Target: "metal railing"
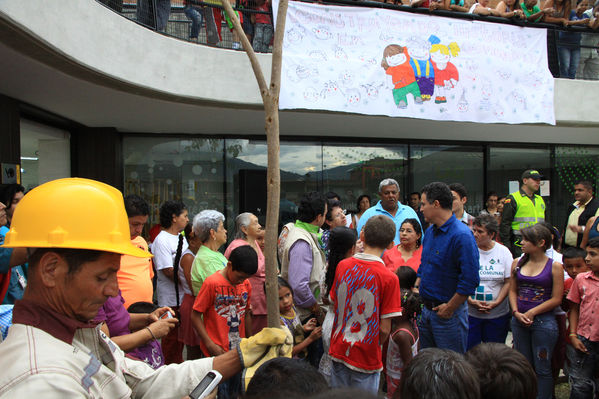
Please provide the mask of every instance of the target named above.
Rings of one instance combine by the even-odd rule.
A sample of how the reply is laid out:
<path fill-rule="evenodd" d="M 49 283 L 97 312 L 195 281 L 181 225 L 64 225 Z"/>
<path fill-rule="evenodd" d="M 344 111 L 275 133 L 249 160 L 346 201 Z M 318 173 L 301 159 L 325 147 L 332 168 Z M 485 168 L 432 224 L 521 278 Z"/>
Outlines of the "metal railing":
<path fill-rule="evenodd" d="M 231 49 L 241 49 L 239 41 L 225 17 L 225 13 L 219 0 L 96 0 L 120 14 L 149 28 L 180 39 L 217 47 Z M 470 20 L 478 20 L 496 23 L 547 29 L 548 62 L 550 70 L 554 77 L 560 77 L 559 53 L 572 48 L 580 50 L 580 59 L 575 79 L 599 80 L 599 32 L 580 26 L 565 27 L 554 24 L 531 22 L 517 18 L 506 18 L 494 16 L 485 16 L 445 10 L 430 10 L 426 8 L 413 8 L 408 6 L 372 1 L 338 0 L 327 0 L 325 4 L 346 5 L 374 8 L 382 8 L 415 13 Z M 268 7 L 263 6 L 265 0 L 236 0 L 234 8 L 241 16 L 244 31 L 258 52 L 270 52 L 272 39 L 272 10 Z M 580 44 L 560 39 L 560 33 L 568 33 L 581 34 L 582 38 Z M 260 34 L 262 45 L 256 46 L 255 39 Z M 264 29 L 269 30 L 264 38 Z"/>

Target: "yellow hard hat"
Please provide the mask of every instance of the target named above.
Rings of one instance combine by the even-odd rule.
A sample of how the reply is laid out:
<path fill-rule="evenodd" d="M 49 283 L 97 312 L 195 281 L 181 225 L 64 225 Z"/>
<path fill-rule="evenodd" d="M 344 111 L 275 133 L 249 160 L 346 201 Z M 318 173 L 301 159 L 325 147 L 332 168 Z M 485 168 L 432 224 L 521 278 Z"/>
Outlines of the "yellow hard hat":
<path fill-rule="evenodd" d="M 58 248 L 84 249 L 111 252 L 139 257 L 152 257 L 150 253 L 139 248 L 131 243 L 129 225 L 122 194 L 116 188 L 94 180 L 79 178 L 65 178 L 48 182 L 37 187 L 26 194 L 16 208 L 11 222 L 10 231 L 6 234 L 4 247 Z"/>

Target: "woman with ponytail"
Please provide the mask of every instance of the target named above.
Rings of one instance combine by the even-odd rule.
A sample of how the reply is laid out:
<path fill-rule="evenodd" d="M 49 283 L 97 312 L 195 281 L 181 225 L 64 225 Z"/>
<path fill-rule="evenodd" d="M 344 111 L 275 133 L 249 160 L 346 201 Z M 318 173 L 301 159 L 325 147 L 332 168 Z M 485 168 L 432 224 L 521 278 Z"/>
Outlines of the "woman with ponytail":
<path fill-rule="evenodd" d="M 324 293 L 324 304 L 330 304 L 330 299 L 329 294 L 335 278 L 335 274 L 337 266 L 342 260 L 352 256 L 356 252 L 357 231 L 344 226 L 340 227 L 336 227 L 330 231 L 329 241 L 328 246 L 330 251 L 327 270 L 324 277 L 324 281 L 321 285 L 321 292 Z M 334 316 L 334 311 L 328 309 L 322 325 L 322 337 L 324 352 L 319 365 L 319 370 L 330 384 L 330 379 L 332 363 L 329 353 L 329 349 Z"/>

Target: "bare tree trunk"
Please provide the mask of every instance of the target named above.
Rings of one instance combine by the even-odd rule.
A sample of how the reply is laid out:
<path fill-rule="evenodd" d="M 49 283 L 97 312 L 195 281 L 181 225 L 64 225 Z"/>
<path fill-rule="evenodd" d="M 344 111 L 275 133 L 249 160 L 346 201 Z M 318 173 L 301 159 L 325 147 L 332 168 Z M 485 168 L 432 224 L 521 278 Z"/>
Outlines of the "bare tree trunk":
<path fill-rule="evenodd" d="M 277 23 L 275 30 L 273 49 L 270 86 L 267 86 L 265 79 L 255 53 L 241 26 L 237 17 L 227 0 L 223 0 L 224 9 L 232 22 L 237 33 L 248 56 L 259 86 L 265 110 L 265 127 L 267 138 L 268 163 L 267 170 L 267 210 L 265 248 L 267 314 L 269 327 L 280 327 L 279 314 L 277 277 L 278 273 L 277 248 L 280 194 L 280 176 L 279 157 L 280 153 L 279 134 L 279 116 L 278 112 L 282 57 L 282 49 L 288 0 L 280 0 L 277 12 Z"/>

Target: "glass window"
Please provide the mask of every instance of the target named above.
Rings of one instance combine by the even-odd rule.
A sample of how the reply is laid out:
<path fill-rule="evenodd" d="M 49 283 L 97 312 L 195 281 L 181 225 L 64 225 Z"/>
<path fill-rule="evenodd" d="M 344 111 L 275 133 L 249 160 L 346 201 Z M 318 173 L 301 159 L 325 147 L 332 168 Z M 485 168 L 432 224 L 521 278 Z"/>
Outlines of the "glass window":
<path fill-rule="evenodd" d="M 552 198 L 555 198 L 552 214 L 553 224 L 562 231 L 566 224 L 568 215 L 567 210 L 569 205 L 574 202 L 574 185 L 581 180 L 587 180 L 593 184 L 595 197 L 599 188 L 597 172 L 599 164 L 599 148 L 586 146 L 556 146 L 555 151 L 555 178 L 552 182 Z"/>
<path fill-rule="evenodd" d="M 234 139 L 226 139 L 226 158 L 227 180 L 226 186 L 228 215 L 227 225 L 231 232 L 234 225 L 234 217 L 239 213 L 248 211 L 257 215 L 261 224 L 265 224 L 266 214 L 266 183 L 267 149 L 266 141 L 262 140 Z M 302 195 L 307 192 L 320 190 L 322 174 L 322 148 L 320 144 L 312 142 L 280 142 L 280 160 L 281 194 L 279 227 L 288 222 L 294 221 L 297 213 L 297 206 Z"/>
<path fill-rule="evenodd" d="M 358 211 L 356 201 L 360 195 L 365 194 L 370 195 L 373 206 L 378 200 L 378 188 L 380 181 L 386 178 L 393 178 L 400 184 L 401 194 L 400 199 L 408 193 L 403 192 L 406 187 L 408 149 L 407 145 L 390 146 L 386 145 L 374 146 L 327 143 L 323 146 L 323 192 L 333 191 L 340 196 L 344 209 L 353 214 Z"/>
<path fill-rule="evenodd" d="M 190 217 L 205 209 L 214 209 L 224 213 L 224 193 L 223 189 L 224 173 L 223 152 L 224 140 L 208 138 L 144 137 L 127 136 L 123 139 L 125 194 L 137 194 L 142 196 L 151 206 L 150 225 L 159 223 L 159 208 L 166 200 L 182 200 L 187 207 Z"/>
<path fill-rule="evenodd" d="M 464 185 L 468 193 L 468 200 L 463 208 L 474 217 L 479 214 L 483 205 L 484 178 L 483 173 L 483 151 L 481 146 L 423 145 L 411 145 L 410 160 L 412 164 L 413 184 L 413 191 L 418 191 L 429 182 L 440 181 L 449 184 L 456 182 Z"/>
<path fill-rule="evenodd" d="M 537 170 L 544 175 L 544 181 L 549 181 L 551 177 L 551 158 L 549 146 L 539 147 L 489 147 L 489 153 L 487 175 L 487 186 L 489 191 L 494 191 L 498 193 L 500 197 L 505 196 L 513 192 L 518 190 L 521 182 L 520 178 L 523 172 L 528 169 L 533 169 Z M 543 195 L 547 207 L 551 210 L 551 199 L 549 195 Z M 542 188 L 543 194 L 548 187 Z M 554 213 L 550 211 L 550 216 Z"/>
<path fill-rule="evenodd" d="M 21 120 L 20 125 L 21 174 L 21 185 L 28 191 L 37 186 L 52 180 L 71 176 L 70 153 L 70 135 L 68 132 L 28 120 Z"/>

